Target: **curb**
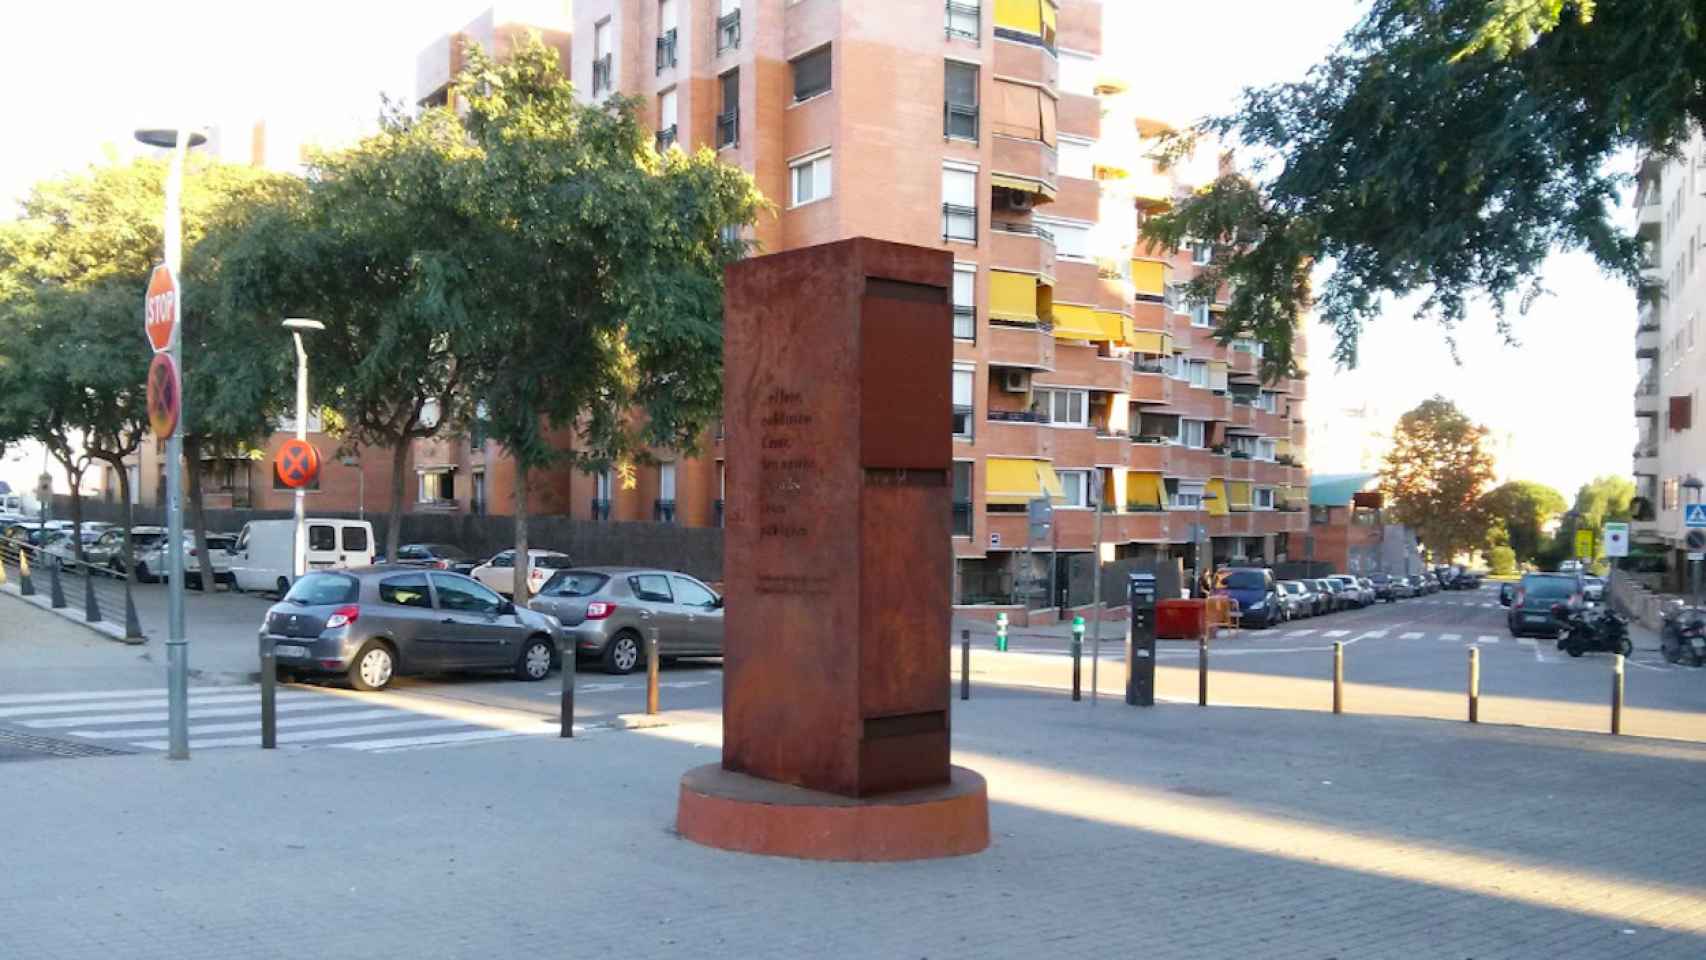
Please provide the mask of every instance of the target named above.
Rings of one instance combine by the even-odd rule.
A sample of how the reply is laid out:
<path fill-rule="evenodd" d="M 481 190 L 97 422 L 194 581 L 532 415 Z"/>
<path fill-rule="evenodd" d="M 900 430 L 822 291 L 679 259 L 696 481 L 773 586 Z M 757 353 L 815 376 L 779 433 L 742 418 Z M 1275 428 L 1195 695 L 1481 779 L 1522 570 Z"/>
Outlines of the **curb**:
<path fill-rule="evenodd" d="M 83 615 L 74 611 L 69 606 L 58 609 L 53 608 L 49 599 L 39 594 L 28 597 L 23 596 L 15 583 L 8 579 L 4 584 L 0 584 L 0 592 L 74 624 L 81 626 L 106 639 L 130 646 L 147 645 L 147 637 L 127 638 L 123 628 L 108 621 L 91 622 L 83 619 Z"/>

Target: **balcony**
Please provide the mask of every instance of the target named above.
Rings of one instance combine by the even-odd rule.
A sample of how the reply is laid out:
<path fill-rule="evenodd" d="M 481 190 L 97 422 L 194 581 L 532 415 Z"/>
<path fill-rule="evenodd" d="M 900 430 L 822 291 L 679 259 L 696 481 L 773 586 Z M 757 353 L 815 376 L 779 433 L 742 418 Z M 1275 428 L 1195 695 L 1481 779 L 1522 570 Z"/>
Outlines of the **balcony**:
<path fill-rule="evenodd" d="M 1645 443 L 1638 444 L 1633 451 L 1633 472 L 1640 474 L 1657 474 L 1659 470 L 1659 448 L 1656 441 L 1650 441 Z"/>
<path fill-rule="evenodd" d="M 738 107 L 716 116 L 716 145 L 718 149 L 725 147 L 738 145 L 739 139 L 739 114 Z"/>
<path fill-rule="evenodd" d="M 1133 372 L 1129 381 L 1131 399 L 1136 402 L 1166 404 L 1172 397 L 1173 381 L 1166 371 L 1166 365 L 1161 360 L 1139 356 L 1133 356 Z"/>
<path fill-rule="evenodd" d="M 1004 366 L 1030 369 L 1053 370 L 1056 360 L 1055 342 L 1050 329 L 1039 325 L 1011 324 L 991 320 L 987 330 L 989 345 L 988 363 L 992 366 Z"/>
<path fill-rule="evenodd" d="M 1093 346 L 1066 344 L 1057 347 L 1055 370 L 1051 376 L 1043 378 L 1063 386 L 1075 386 L 1113 393 L 1129 393 L 1131 386 L 1131 369 L 1129 361 L 1123 358 L 1100 356 L 1098 348 Z"/>
<path fill-rule="evenodd" d="M 1044 227 L 1025 221 L 1009 219 L 991 219 L 991 239 L 992 265 L 1024 271 L 1033 271 L 1052 279 L 1055 274 L 1056 251 L 1054 235 Z"/>
<path fill-rule="evenodd" d="M 656 132 L 656 150 L 661 153 L 677 143 L 678 125 L 672 125 Z"/>
<path fill-rule="evenodd" d="M 1657 376 L 1649 375 L 1641 380 L 1637 385 L 1634 392 L 1635 413 L 1637 417 L 1657 417 L 1660 411 L 1661 402 Z"/>
<path fill-rule="evenodd" d="M 1171 207 L 1175 198 L 1175 184 L 1172 176 L 1150 170 L 1135 172 L 1128 180 L 1129 187 L 1134 196 L 1136 204 L 1140 209 L 1156 211 Z"/>
<path fill-rule="evenodd" d="M 1638 307 L 1637 320 L 1637 332 L 1653 331 L 1657 332 L 1660 327 L 1656 304 L 1649 300 L 1644 299 Z"/>
<path fill-rule="evenodd" d="M 716 23 L 716 53 L 721 54 L 729 50 L 738 49 L 741 41 L 741 11 L 737 9 L 720 17 Z"/>
<path fill-rule="evenodd" d="M 1660 336 L 1657 330 L 1638 330 L 1635 339 L 1635 357 L 1640 358 L 1657 358 L 1659 354 L 1659 344 Z"/>
<path fill-rule="evenodd" d="M 656 38 L 656 60 L 655 73 L 660 75 L 667 69 L 674 68 L 677 64 L 677 31 L 674 27 Z"/>
<path fill-rule="evenodd" d="M 1051 53 L 1032 43 L 997 43 L 994 47 L 994 75 L 1043 85 L 1051 91 L 1057 91 L 1059 67 L 1057 58 Z"/>
<path fill-rule="evenodd" d="M 1663 204 L 1654 183 L 1652 188 L 1639 189 L 1637 195 L 1637 235 L 1657 240 L 1662 233 L 1664 217 Z"/>
<path fill-rule="evenodd" d="M 1169 443 L 1134 437 L 1129 454 L 1128 464 L 1131 470 L 1148 473 L 1168 473 L 1173 467 L 1172 452 L 1181 449 Z"/>
<path fill-rule="evenodd" d="M 987 455 L 1000 456 L 1039 457 L 1048 456 L 1043 437 L 1049 431 L 1041 423 L 1041 415 L 1027 411 L 1009 411 L 989 410 L 977 443 L 978 448 Z"/>
<path fill-rule="evenodd" d="M 1002 136 L 995 136 L 992 169 L 992 183 L 998 187 L 1008 187 L 1003 178 L 1013 181 L 1010 188 L 1030 193 L 1036 203 L 1045 203 L 1053 200 L 1058 193 L 1057 176 L 1057 156 L 1054 150 L 1042 141 Z"/>

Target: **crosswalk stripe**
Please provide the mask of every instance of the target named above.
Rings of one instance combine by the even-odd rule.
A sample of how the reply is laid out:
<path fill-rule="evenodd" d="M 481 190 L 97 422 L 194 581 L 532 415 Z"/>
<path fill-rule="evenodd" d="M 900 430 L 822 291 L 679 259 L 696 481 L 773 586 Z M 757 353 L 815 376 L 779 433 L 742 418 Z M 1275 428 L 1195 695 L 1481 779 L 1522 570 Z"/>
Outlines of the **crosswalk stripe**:
<path fill-rule="evenodd" d="M 1360 636 L 1367 638 L 1372 638 L 1376 639 L 1383 638 L 1387 636 L 1388 631 L 1384 630 L 1375 630 L 1365 632 Z"/>
<path fill-rule="evenodd" d="M 429 718 L 353 727 L 340 727 L 324 730 L 308 730 L 278 734 L 278 743 L 295 743 L 363 736 L 370 734 L 434 728 L 468 726 L 465 721 L 457 719 Z M 192 732 L 190 747 L 195 748 L 209 748 L 229 746 L 259 745 L 259 734 L 233 737 L 195 739 Z M 160 750 L 169 749 L 168 740 L 137 741 L 137 746 Z"/>
<path fill-rule="evenodd" d="M 1440 634 L 1439 640 L 1447 642 L 1461 641 L 1461 635 L 1454 633 Z"/>
<path fill-rule="evenodd" d="M 348 709 L 334 712 L 323 712 L 305 716 L 288 716 L 279 718 L 277 725 L 280 729 L 309 726 L 320 726 L 364 720 L 398 717 L 404 715 L 395 709 Z M 168 731 L 160 726 L 109 730 L 67 730 L 65 735 L 91 739 L 142 739 L 167 735 Z M 190 737 L 204 734 L 221 733 L 232 733 L 259 729 L 259 716 L 251 720 L 211 724 L 191 724 Z"/>
<path fill-rule="evenodd" d="M 406 737 L 332 744 L 334 748 L 368 751 L 382 751 L 421 746 L 432 746 L 531 735 L 522 731 L 485 729 L 458 733 L 438 735 L 431 734 L 414 737 Z M 557 727 L 538 731 L 542 734 L 555 732 Z"/>
<path fill-rule="evenodd" d="M 169 716 L 163 709 L 142 713 L 103 714 L 88 716 L 56 717 L 47 719 L 19 721 L 23 726 L 40 729 L 49 729 L 120 723 L 143 723 L 166 722 Z M 191 711 L 191 722 L 203 718 L 244 716 L 258 712 L 258 702 L 239 706 L 222 706 Z M 333 708 L 341 705 L 336 699 L 324 697 L 292 702 L 280 702 L 275 709 L 280 713 Z"/>
<path fill-rule="evenodd" d="M 1419 632 L 1406 632 L 1401 635 L 1400 639 L 1409 640 L 1413 640 L 1422 638 L 1423 634 Z"/>
<path fill-rule="evenodd" d="M 1324 636 L 1329 637 L 1340 637 L 1347 636 L 1350 632 L 1349 630 L 1331 630 L 1325 631 Z"/>
<path fill-rule="evenodd" d="M 62 701 L 95 700 L 147 695 L 159 695 L 163 693 L 163 687 L 153 687 L 99 691 L 87 691 L 56 693 L 0 695 L 0 705 L 61 702 Z"/>
<path fill-rule="evenodd" d="M 0 718 L 35 716 L 111 710 L 141 709 L 166 706 L 169 700 L 162 692 L 146 698 L 92 701 L 0 708 Z M 250 692 L 193 698 L 189 701 L 192 706 L 200 704 L 225 704 L 258 701 L 258 692 Z M 281 701 L 315 695 L 306 693 L 280 692 L 277 697 Z"/>
<path fill-rule="evenodd" d="M 1477 643 L 1492 644 L 1496 644 L 1500 642 L 1500 638 L 1496 635 L 1480 635 L 1476 641 Z"/>
<path fill-rule="evenodd" d="M 1296 629 L 1288 631 L 1286 635 L 1288 636 L 1297 637 L 1309 635 L 1317 632 L 1312 628 L 1307 629 Z"/>

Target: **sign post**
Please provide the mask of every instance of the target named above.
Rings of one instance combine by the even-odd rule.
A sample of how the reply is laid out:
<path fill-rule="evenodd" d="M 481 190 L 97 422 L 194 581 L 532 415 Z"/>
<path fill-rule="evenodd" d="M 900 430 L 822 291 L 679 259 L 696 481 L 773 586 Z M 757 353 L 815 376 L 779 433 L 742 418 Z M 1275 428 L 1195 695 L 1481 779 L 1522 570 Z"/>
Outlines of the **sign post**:
<path fill-rule="evenodd" d="M 166 550 L 168 581 L 168 758 L 179 760 L 189 759 L 187 677 L 188 672 L 183 600 L 184 578 L 182 495 L 182 434 L 183 412 L 179 310 L 182 298 L 177 276 L 181 258 L 181 215 L 179 206 L 185 131 L 180 130 L 166 189 L 165 263 L 155 268 L 148 285 L 144 308 L 144 331 L 156 356 L 150 367 L 148 383 L 150 423 L 158 436 L 163 430 L 167 441 L 167 537 Z"/>
<path fill-rule="evenodd" d="M 1594 533 L 1592 529 L 1578 529 L 1575 533 L 1575 555 L 1577 559 L 1585 561 L 1593 561 L 1595 552 Z"/>
<path fill-rule="evenodd" d="M 1608 522 L 1604 524 L 1602 535 L 1602 546 L 1604 554 L 1607 558 L 1623 558 L 1628 556 L 1629 548 L 1629 524 L 1625 522 Z"/>

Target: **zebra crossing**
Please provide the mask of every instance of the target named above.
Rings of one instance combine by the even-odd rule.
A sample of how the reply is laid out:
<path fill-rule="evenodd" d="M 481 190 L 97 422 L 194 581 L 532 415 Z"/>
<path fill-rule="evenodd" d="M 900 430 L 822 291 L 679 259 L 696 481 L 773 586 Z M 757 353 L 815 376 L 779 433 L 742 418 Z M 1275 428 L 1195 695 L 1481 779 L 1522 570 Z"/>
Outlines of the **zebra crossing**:
<path fill-rule="evenodd" d="M 323 747 L 353 751 L 382 752 L 435 748 L 559 732 L 555 719 L 511 710 L 491 709 L 390 693 L 371 694 L 287 686 L 276 692 L 278 746 Z M 40 735 L 87 741 L 144 752 L 168 750 L 168 706 L 164 689 L 158 688 L 0 695 L 0 727 L 9 726 Z M 258 686 L 192 688 L 189 695 L 189 733 L 191 750 L 260 746 L 260 699 Z"/>
<path fill-rule="evenodd" d="M 1420 631 L 1395 632 L 1387 629 L 1375 629 L 1360 631 L 1341 629 L 1296 628 L 1268 631 L 1264 633 L 1245 633 L 1244 636 L 1254 639 L 1268 638 L 1289 640 L 1316 637 L 1335 640 L 1394 639 L 1401 641 L 1435 641 L 1449 643 L 1465 643 L 1479 645 L 1493 645 L 1501 642 L 1501 636 L 1494 634 L 1477 634 L 1471 635 L 1454 632 L 1444 632 L 1432 633 Z"/>

